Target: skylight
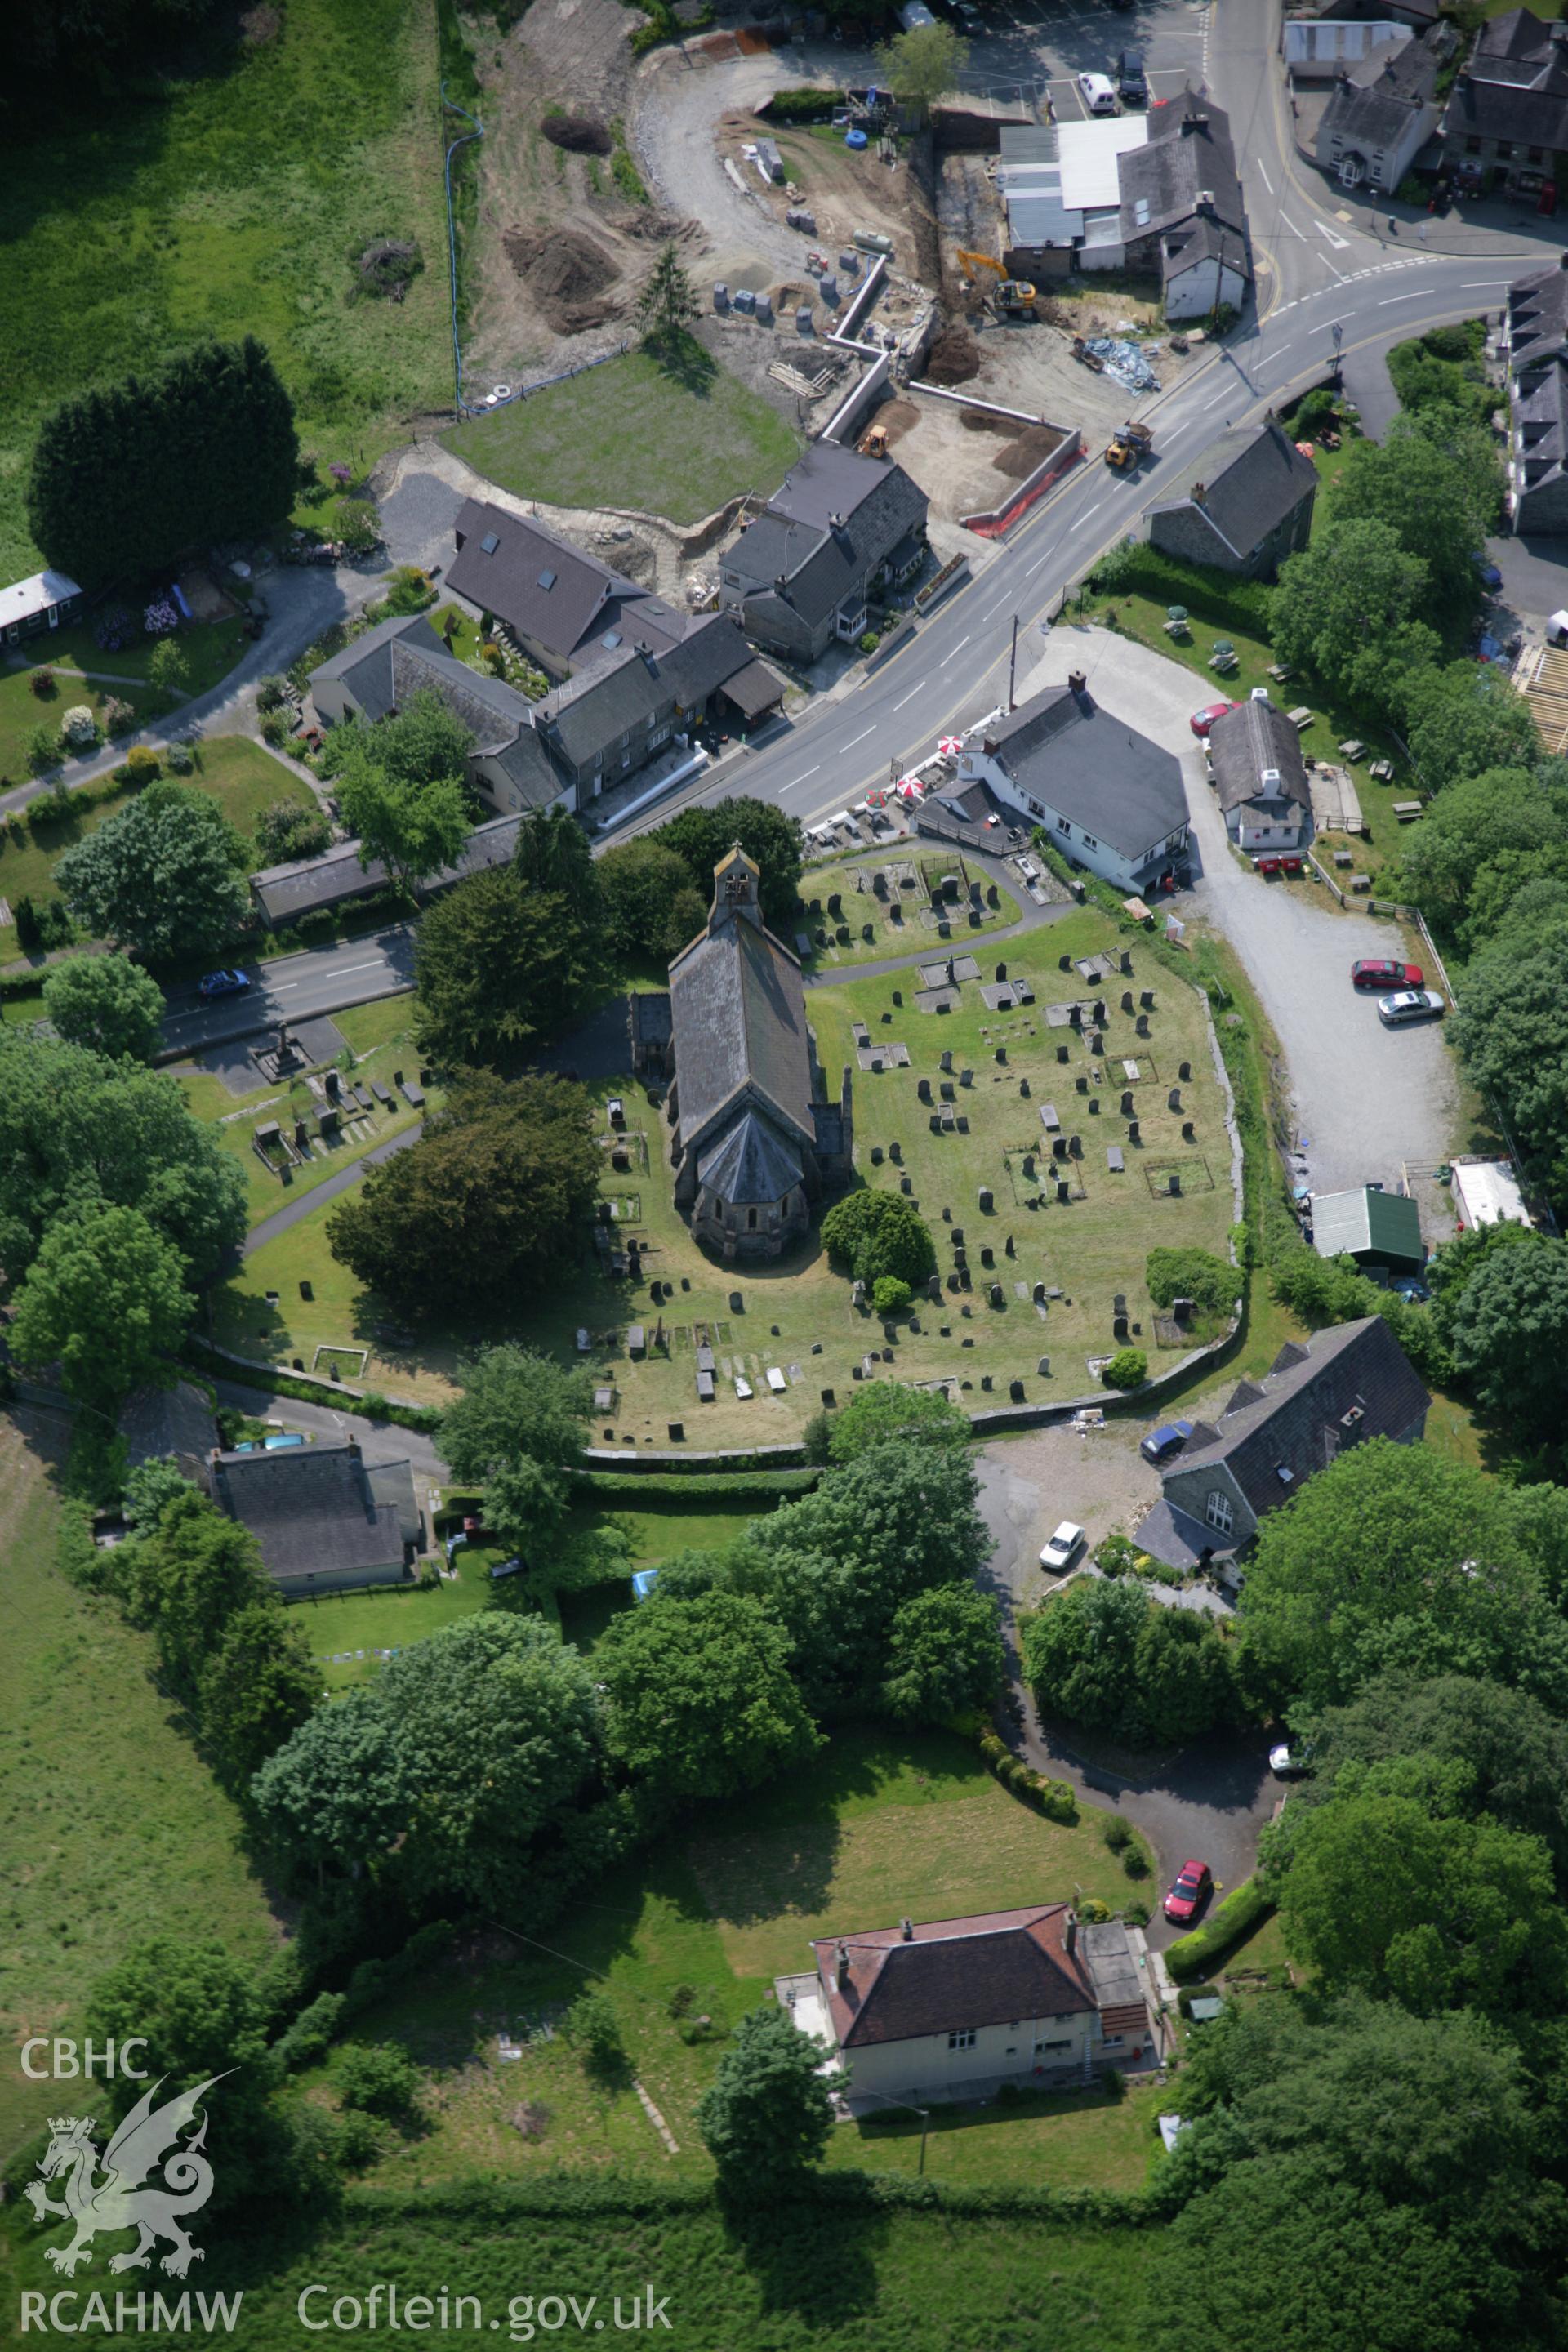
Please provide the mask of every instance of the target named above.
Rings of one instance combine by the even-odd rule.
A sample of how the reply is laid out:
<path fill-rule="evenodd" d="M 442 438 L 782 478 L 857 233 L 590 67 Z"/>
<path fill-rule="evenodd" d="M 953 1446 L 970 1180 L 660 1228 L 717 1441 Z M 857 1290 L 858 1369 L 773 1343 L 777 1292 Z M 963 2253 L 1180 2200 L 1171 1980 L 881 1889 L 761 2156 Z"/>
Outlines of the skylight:
<path fill-rule="evenodd" d="M 541 589 L 547 592 L 554 586 L 557 575 L 552 570 L 547 570 L 539 574 L 537 583 Z"/>
<path fill-rule="evenodd" d="M 498 551 L 500 543 L 498 535 L 491 532 L 486 534 L 481 542 L 481 551 L 489 556 Z"/>

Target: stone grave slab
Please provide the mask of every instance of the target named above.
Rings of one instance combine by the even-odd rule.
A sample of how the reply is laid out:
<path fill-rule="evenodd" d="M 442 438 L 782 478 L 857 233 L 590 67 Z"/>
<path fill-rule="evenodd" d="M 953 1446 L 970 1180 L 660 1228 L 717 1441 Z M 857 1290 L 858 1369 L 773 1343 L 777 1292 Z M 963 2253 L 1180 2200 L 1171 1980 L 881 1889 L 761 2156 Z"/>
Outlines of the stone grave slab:
<path fill-rule="evenodd" d="M 857 1058 L 862 1071 L 870 1071 L 879 1064 L 883 1069 L 907 1066 L 910 1059 L 905 1044 L 886 1040 L 874 1045 L 868 1043 L 857 1043 Z"/>

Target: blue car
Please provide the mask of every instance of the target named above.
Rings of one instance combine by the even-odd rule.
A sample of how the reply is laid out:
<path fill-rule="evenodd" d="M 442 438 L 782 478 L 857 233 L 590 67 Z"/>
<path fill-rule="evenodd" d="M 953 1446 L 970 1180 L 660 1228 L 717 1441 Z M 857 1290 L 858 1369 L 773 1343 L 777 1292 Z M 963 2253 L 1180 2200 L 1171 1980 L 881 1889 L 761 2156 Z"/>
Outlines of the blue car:
<path fill-rule="evenodd" d="M 1499 568 L 1481 551 L 1471 555 L 1470 561 L 1485 588 L 1493 593 L 1503 586 L 1502 575 Z"/>
<path fill-rule="evenodd" d="M 208 1000 L 247 991 L 252 984 L 249 976 L 240 970 L 223 969 L 205 974 L 199 982 L 198 992 L 202 998 Z"/>
<path fill-rule="evenodd" d="M 1181 1451 L 1192 1433 L 1194 1424 L 1188 1420 L 1179 1420 L 1152 1431 L 1142 1443 L 1140 1450 L 1146 1459 L 1156 1465 L 1170 1459 Z"/>

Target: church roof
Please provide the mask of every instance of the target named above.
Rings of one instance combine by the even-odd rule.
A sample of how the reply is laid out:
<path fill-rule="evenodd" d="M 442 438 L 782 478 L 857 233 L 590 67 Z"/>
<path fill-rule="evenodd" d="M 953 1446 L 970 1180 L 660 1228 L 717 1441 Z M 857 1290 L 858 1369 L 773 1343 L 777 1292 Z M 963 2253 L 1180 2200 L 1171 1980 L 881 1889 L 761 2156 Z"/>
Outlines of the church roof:
<path fill-rule="evenodd" d="M 682 1142 L 700 1140 L 723 1109 L 750 1087 L 785 1130 L 810 1143 L 814 1136 L 810 1055 L 802 972 L 796 959 L 765 929 L 754 910 L 741 913 L 717 904 L 707 929 L 670 964 L 669 976 Z"/>
<path fill-rule="evenodd" d="M 790 1191 L 803 1182 L 803 1168 L 797 1152 L 772 1123 L 750 1108 L 724 1130 L 716 1146 L 698 1160 L 699 1181 L 721 1199 L 736 1206 L 763 1206 L 780 1202 Z"/>

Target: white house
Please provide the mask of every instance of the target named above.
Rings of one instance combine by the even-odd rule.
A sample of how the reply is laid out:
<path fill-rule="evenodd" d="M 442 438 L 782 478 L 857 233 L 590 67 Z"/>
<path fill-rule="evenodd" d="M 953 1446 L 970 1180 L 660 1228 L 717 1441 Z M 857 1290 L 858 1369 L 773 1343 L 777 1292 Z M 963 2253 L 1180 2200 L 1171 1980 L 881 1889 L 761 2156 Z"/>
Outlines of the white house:
<path fill-rule="evenodd" d="M 1009 714 L 995 714 L 973 731 L 958 759 L 958 794 L 969 784 L 986 785 L 998 799 L 1039 822 L 1063 856 L 1131 894 L 1154 884 L 1185 853 L 1188 829 L 1186 797 L 1179 760 L 1096 705 L 1082 673 L 1073 672 L 1065 685 L 1050 686 Z"/>
<path fill-rule="evenodd" d="M 826 1937 L 814 1942 L 816 1976 L 781 1981 L 780 1990 L 803 2029 L 812 2032 L 849 2068 L 848 2104 L 853 2111 L 886 2100 L 931 2101 L 986 2097 L 1003 2082 L 1043 2084 L 1089 2077 L 1106 2065 L 1137 2063 L 1154 2052 L 1154 2030 L 1146 1996 L 1146 1958 L 1122 1922 L 1083 1926 L 1065 1902 L 1002 1912 Z"/>
<path fill-rule="evenodd" d="M 1255 689 L 1250 698 L 1215 720 L 1205 747 L 1209 771 L 1230 837 L 1243 852 L 1299 851 L 1312 835 L 1310 793 L 1297 728 L 1271 702 L 1266 689 Z"/>

